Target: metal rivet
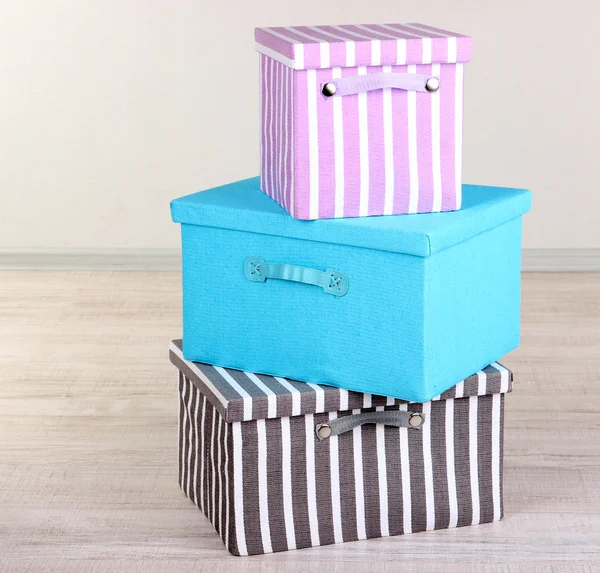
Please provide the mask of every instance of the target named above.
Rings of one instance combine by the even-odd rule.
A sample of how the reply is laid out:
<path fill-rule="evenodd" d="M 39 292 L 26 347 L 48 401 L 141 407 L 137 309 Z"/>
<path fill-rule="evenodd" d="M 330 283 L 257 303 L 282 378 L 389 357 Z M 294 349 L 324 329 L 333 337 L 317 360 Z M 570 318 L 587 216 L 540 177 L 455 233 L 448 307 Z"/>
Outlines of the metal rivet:
<path fill-rule="evenodd" d="M 431 77 L 426 81 L 425 88 L 430 92 L 434 92 L 438 90 L 440 86 L 440 83 L 438 79 L 439 78 Z"/>
<path fill-rule="evenodd" d="M 330 437 L 332 432 L 332 431 L 329 425 L 325 424 L 318 424 L 317 427 L 316 432 L 319 439 L 326 439 Z"/>
<path fill-rule="evenodd" d="M 337 89 L 336 85 L 333 83 L 329 82 L 325 84 L 324 83 L 322 90 L 322 94 L 326 97 L 330 97 L 334 95 L 336 93 Z"/>
<path fill-rule="evenodd" d="M 413 427 L 418 427 L 423 423 L 423 419 L 421 415 L 418 413 L 412 413 L 409 419 L 409 425 Z"/>

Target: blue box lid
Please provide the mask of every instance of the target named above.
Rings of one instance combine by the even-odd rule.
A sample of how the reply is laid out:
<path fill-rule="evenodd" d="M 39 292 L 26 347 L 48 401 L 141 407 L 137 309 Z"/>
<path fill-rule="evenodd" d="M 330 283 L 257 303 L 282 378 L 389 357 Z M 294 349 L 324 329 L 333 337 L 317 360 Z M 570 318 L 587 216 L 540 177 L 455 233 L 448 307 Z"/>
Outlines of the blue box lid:
<path fill-rule="evenodd" d="M 284 209 L 260 190 L 258 176 L 175 199 L 171 203 L 172 220 L 178 223 L 221 228 L 328 243 L 339 244 L 426 257 L 522 215 L 531 208 L 531 192 L 527 190 L 473 185 L 462 185 L 462 207 L 459 211 L 410 215 L 397 215 L 306 221 L 292 218 Z"/>

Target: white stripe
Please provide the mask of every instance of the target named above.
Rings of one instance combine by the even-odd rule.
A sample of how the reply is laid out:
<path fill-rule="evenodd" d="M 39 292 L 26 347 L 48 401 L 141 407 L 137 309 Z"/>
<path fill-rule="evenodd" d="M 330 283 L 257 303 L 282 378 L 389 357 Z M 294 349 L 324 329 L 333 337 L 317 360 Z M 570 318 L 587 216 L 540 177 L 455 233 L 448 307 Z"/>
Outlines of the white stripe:
<path fill-rule="evenodd" d="M 394 149 L 393 137 L 392 96 L 392 88 L 385 88 L 382 90 L 383 104 L 384 163 L 385 174 L 384 215 L 390 215 L 393 211 L 394 187 L 394 157 L 393 153 Z M 382 71 L 389 74 L 392 70 L 392 66 L 384 66 Z"/>
<path fill-rule="evenodd" d="M 358 112 L 359 134 L 360 173 L 360 189 L 359 216 L 368 216 L 369 190 L 369 151 L 368 128 L 368 119 L 367 92 L 362 92 L 358 94 Z M 367 75 L 367 70 L 366 66 L 358 66 L 358 75 Z"/>
<path fill-rule="evenodd" d="M 406 39 L 397 38 L 396 42 L 397 48 L 397 54 L 396 65 L 406 65 L 407 51 Z"/>
<path fill-rule="evenodd" d="M 383 411 L 385 410 L 385 406 L 376 406 L 375 409 L 375 411 L 380 412 L 378 411 Z"/>
<path fill-rule="evenodd" d="M 344 411 L 348 410 L 349 404 L 349 395 L 348 391 L 344 389 L 339 389 L 340 395 L 340 405 L 339 409 L 340 411 Z"/>
<path fill-rule="evenodd" d="M 292 416 L 300 415 L 301 411 L 301 395 L 300 391 L 289 383 L 286 379 L 278 377 L 274 378 L 283 386 L 290 391 L 292 398 Z"/>
<path fill-rule="evenodd" d="M 295 141 L 294 136 L 295 138 L 293 115 L 292 115 L 291 129 L 291 133 L 290 142 L 292 146 L 290 154 L 291 160 L 291 166 L 290 164 L 291 174 L 290 205 L 290 212 L 293 217 L 296 213 L 296 209 L 294 201 L 295 183 L 295 156 L 294 147 Z M 290 87 L 289 92 L 293 98 L 295 93 L 294 88 L 295 74 L 290 72 Z M 291 113 L 293 114 L 293 108 Z"/>
<path fill-rule="evenodd" d="M 447 53 L 448 51 L 447 62 L 450 63 L 456 63 L 457 59 L 457 37 L 448 37 L 447 42 Z"/>
<path fill-rule="evenodd" d="M 463 119 L 463 64 L 458 62 L 455 66 L 455 166 L 456 188 L 456 208 L 460 209 L 462 202 L 462 141 Z"/>
<path fill-rule="evenodd" d="M 193 499 L 191 488 L 191 484 L 192 468 L 191 464 L 192 446 L 193 430 L 192 409 L 192 399 L 193 391 L 192 393 L 194 387 L 190 380 L 190 392 L 188 398 L 187 410 L 189 415 L 189 422 L 188 445 L 188 454 L 187 473 L 188 479 L 187 490 L 187 494 L 190 499 Z"/>
<path fill-rule="evenodd" d="M 371 66 L 377 66 L 381 65 L 381 40 L 377 39 L 371 41 Z"/>
<path fill-rule="evenodd" d="M 210 500 L 210 521 L 216 528 L 216 513 L 215 515 L 216 507 L 216 478 L 215 455 L 215 448 L 216 416 L 216 410 L 211 403 L 212 415 L 212 423 L 210 447 L 210 457 L 212 481 L 212 490 Z"/>
<path fill-rule="evenodd" d="M 206 396 L 203 396 L 203 400 L 201 422 L 201 437 L 200 441 L 201 447 L 200 454 L 200 489 L 201 495 L 200 500 L 202 512 L 205 512 L 204 492 L 205 486 L 205 455 L 206 447 L 205 424 L 207 404 L 207 400 Z"/>
<path fill-rule="evenodd" d="M 358 426 L 353 429 L 353 445 L 354 467 L 354 475 L 356 507 L 357 533 L 358 539 L 366 539 L 365 507 L 364 490 L 363 465 L 362 460 L 362 426 Z M 361 409 L 354 409 L 353 414 L 359 414 Z"/>
<path fill-rule="evenodd" d="M 330 55 L 329 44 L 324 42 L 320 42 L 320 56 L 321 68 L 330 68 Z"/>
<path fill-rule="evenodd" d="M 376 424 L 376 450 L 378 469 L 378 480 L 380 519 L 380 526 L 381 536 L 389 536 L 388 496 L 387 474 L 385 444 L 385 428 L 384 424 Z"/>
<path fill-rule="evenodd" d="M 315 455 L 314 414 L 307 414 L 305 417 L 306 451 L 307 485 L 307 495 L 310 533 L 312 546 L 320 546 L 318 526 L 318 519 L 316 497 Z"/>
<path fill-rule="evenodd" d="M 282 472 L 284 517 L 288 551 L 296 548 L 295 533 L 293 511 L 292 480 L 291 453 L 291 442 L 290 421 L 289 417 L 281 417 L 282 441 Z"/>
<path fill-rule="evenodd" d="M 492 476 L 493 506 L 493 520 L 497 521 L 501 519 L 501 514 L 500 477 L 500 469 L 501 423 L 501 419 L 500 415 L 501 407 L 501 394 L 493 394 L 492 399 L 492 435 L 491 439 L 492 455 L 492 466 L 491 470 Z"/>
<path fill-rule="evenodd" d="M 319 43 L 320 51 L 320 68 L 330 68 L 330 54 L 329 43 L 319 38 L 303 32 L 293 27 L 287 28 L 287 30 L 291 31 L 296 34 L 304 37 L 315 42 Z"/>
<path fill-rule="evenodd" d="M 367 393 L 363 394 L 363 408 L 368 408 L 372 407 L 372 395 L 370 394 L 365 394 Z"/>
<path fill-rule="evenodd" d="M 259 60 L 260 72 L 259 95 L 259 107 L 261 131 L 259 139 L 260 155 L 260 159 L 261 189 L 266 190 L 265 179 L 266 150 L 263 147 L 263 137 L 265 133 L 265 117 L 266 115 L 263 110 L 263 90 L 265 82 L 265 75 L 264 68 L 265 56 L 260 53 Z"/>
<path fill-rule="evenodd" d="M 243 445 L 241 427 L 241 422 L 232 422 L 233 448 L 233 463 L 234 497 L 234 508 L 236 537 L 236 541 L 239 554 L 243 556 L 248 555 L 246 543 L 244 520 L 244 511 L 243 470 L 242 457 Z"/>
<path fill-rule="evenodd" d="M 187 417 L 184 402 L 187 382 L 185 377 L 180 371 L 180 378 L 182 385 L 179 403 L 179 410 L 180 414 L 179 421 L 179 428 L 181 439 L 181 452 L 179 457 L 180 467 L 180 473 L 181 477 L 180 482 L 180 487 L 184 490 L 185 478 L 186 437 L 185 429 Z"/>
<path fill-rule="evenodd" d="M 256 41 L 255 46 L 256 51 L 285 65 L 293 69 L 294 69 L 295 65 L 294 59 L 289 58 L 272 49 L 257 42 Z M 301 69 L 300 67 L 295 69 Z"/>
<path fill-rule="evenodd" d="M 433 212 L 440 212 L 442 205 L 441 155 L 441 138 L 440 133 L 441 129 L 440 106 L 440 93 L 439 90 L 430 94 L 431 108 L 431 134 L 432 156 L 433 184 Z M 432 65 L 431 75 L 439 78 L 441 71 L 441 65 L 437 63 Z"/>
<path fill-rule="evenodd" d="M 308 121 L 309 157 L 309 187 L 310 191 L 309 208 L 309 219 L 318 219 L 319 213 L 319 162 L 318 139 L 317 100 L 317 93 L 316 70 L 306 70 L 308 99 L 307 105 Z"/>
<path fill-rule="evenodd" d="M 228 550 L 230 546 L 229 516 L 230 509 L 229 500 L 229 458 L 228 454 L 229 448 L 228 438 L 229 432 L 229 423 L 224 423 L 224 442 L 225 446 L 224 453 L 224 461 L 225 465 L 224 478 L 225 500 L 225 519 L 224 517 L 225 525 L 225 545 Z"/>
<path fill-rule="evenodd" d="M 478 390 L 477 394 L 480 396 L 486 395 L 487 391 L 487 379 L 486 375 L 483 371 L 479 371 L 478 373 L 477 371 L 478 385 Z"/>
<path fill-rule="evenodd" d="M 268 130 L 268 134 L 269 138 L 268 142 L 269 152 L 268 158 L 269 168 L 269 180 L 271 197 L 275 200 L 277 200 L 277 195 L 276 182 L 274 174 L 274 167 L 276 159 L 275 145 L 273 131 L 273 124 L 275 113 L 275 99 L 277 95 L 277 90 L 275 84 L 274 74 L 275 62 L 270 59 L 270 67 L 269 82 L 267 89 L 271 96 L 268 102 L 270 106 L 267 110 L 267 116 L 269 121 Z"/>
<path fill-rule="evenodd" d="M 200 391 L 197 392 L 194 420 L 194 427 L 196 440 L 195 449 L 195 453 L 194 476 L 193 481 L 194 503 L 198 506 L 198 494 L 197 496 L 198 489 L 197 485 L 198 479 L 198 467 L 200 464 L 200 459 L 202 448 L 202 446 L 199 435 L 198 422 L 198 418 L 200 403 Z"/>
<path fill-rule="evenodd" d="M 416 213 L 418 208 L 419 188 L 417 149 L 417 126 L 416 128 L 417 118 L 416 91 L 407 91 L 408 117 L 408 144 L 409 166 L 409 173 L 410 191 L 408 213 Z M 416 74 L 416 65 L 409 65 L 407 69 L 408 73 Z"/>
<path fill-rule="evenodd" d="M 214 385 L 201 371 L 196 365 L 197 364 L 185 360 L 181 351 L 175 344 L 171 342 L 170 349 L 180 360 L 184 362 L 187 367 L 198 376 L 210 391 L 225 408 L 227 407 L 228 401 Z"/>
<path fill-rule="evenodd" d="M 441 399 L 441 395 L 442 394 L 438 395 L 432 398 L 431 401 L 439 401 Z"/>
<path fill-rule="evenodd" d="M 289 68 L 285 68 L 283 84 L 283 90 L 285 102 L 284 143 L 284 152 L 283 161 L 284 167 L 283 172 L 284 204 L 285 208 L 289 211 L 291 207 L 289 203 L 288 174 L 289 172 L 288 155 L 288 149 L 289 135 L 288 131 L 289 115 L 289 101 L 290 93 L 288 90 L 288 80 L 290 72 Z"/>
<path fill-rule="evenodd" d="M 225 369 L 221 367 L 215 366 L 215 370 L 220 374 L 243 399 L 243 421 L 252 420 L 252 397 L 239 385 L 235 379 L 231 377 Z"/>
<path fill-rule="evenodd" d="M 464 380 L 460 382 L 455 386 L 455 398 L 462 398 L 464 395 Z"/>
<path fill-rule="evenodd" d="M 264 419 L 258 419 L 257 424 L 258 450 L 258 483 L 260 526 L 260 530 L 263 548 L 264 553 L 272 553 L 271 536 L 269 520 L 268 499 L 267 464 L 267 449 L 266 428 Z"/>
<path fill-rule="evenodd" d="M 404 533 L 412 533 L 411 487 L 410 480 L 410 465 L 409 458 L 408 433 L 408 428 L 399 428 L 401 468 L 402 494 L 403 521 L 404 527 Z M 399 404 L 399 411 L 408 411 L 408 405 L 406 404 Z"/>
<path fill-rule="evenodd" d="M 386 397 L 386 405 L 394 405 L 396 399 L 393 397 Z"/>
<path fill-rule="evenodd" d="M 303 44 L 293 44 L 294 62 L 294 69 L 299 70 L 304 69 L 304 48 Z"/>
<path fill-rule="evenodd" d="M 352 40 L 348 40 L 346 43 L 346 67 L 355 67 L 356 63 L 356 55 L 355 42 Z"/>
<path fill-rule="evenodd" d="M 334 157 L 335 163 L 335 204 L 334 217 L 341 218 L 344 214 L 344 188 L 345 184 L 344 169 L 344 146 L 342 97 L 334 97 L 332 102 L 333 112 Z M 332 78 L 341 78 L 341 67 L 334 67 L 332 70 Z"/>
<path fill-rule="evenodd" d="M 277 121 L 276 126 L 277 152 L 277 189 L 278 201 L 280 205 L 284 205 L 282 170 L 283 148 L 283 113 L 284 109 L 282 95 L 283 97 L 283 66 L 274 65 L 278 77 L 276 88 L 275 111 L 275 116 Z"/>
<path fill-rule="evenodd" d="M 491 365 L 501 373 L 501 378 L 500 393 L 504 394 L 508 392 L 509 386 L 509 371 L 504 367 L 500 363 L 495 362 Z"/>
<path fill-rule="evenodd" d="M 334 537 L 334 542 L 337 543 L 343 542 L 341 507 L 340 477 L 338 440 L 338 436 L 331 436 L 329 441 L 330 451 L 330 468 L 331 484 L 332 506 L 332 514 Z M 331 412 L 329 415 L 329 420 L 333 420 L 337 418 L 337 412 Z"/>
<path fill-rule="evenodd" d="M 386 24 L 381 24 L 380 26 L 387 29 L 392 31 L 395 32 L 396 36 L 394 37 L 396 37 L 400 34 L 411 37 L 418 38 L 422 38 L 424 34 L 420 33 L 417 33 L 409 31 L 397 29 L 393 27 Z"/>
<path fill-rule="evenodd" d="M 218 421 L 217 444 L 217 467 L 216 472 L 218 484 L 218 502 L 217 511 L 219 526 L 218 531 L 221 535 L 223 532 L 223 489 L 221 465 L 222 461 L 221 440 L 221 435 L 223 431 L 223 420 L 222 416 L 218 415 L 219 423 Z"/>
<path fill-rule="evenodd" d="M 424 37 L 422 40 L 422 64 L 432 64 L 432 39 Z"/>
<path fill-rule="evenodd" d="M 446 448 L 446 463 L 448 484 L 449 506 L 449 527 L 456 527 L 458 522 L 458 503 L 455 472 L 454 443 L 454 400 L 449 398 L 446 402 L 445 430 Z"/>
<path fill-rule="evenodd" d="M 315 384 L 307 383 L 309 387 L 311 387 L 315 392 L 315 413 L 321 413 L 325 411 L 324 400 L 325 396 L 325 392 L 323 388 Z"/>
<path fill-rule="evenodd" d="M 425 420 L 422 427 L 423 437 L 423 453 L 425 480 L 426 522 L 426 530 L 431 530 L 435 529 L 435 506 L 432 457 L 431 444 L 431 402 L 427 402 L 422 405 Z"/>
<path fill-rule="evenodd" d="M 478 426 L 477 422 L 478 412 L 478 396 L 471 396 L 469 399 L 469 448 L 470 470 L 470 478 L 472 505 L 472 525 L 480 523 L 480 508 L 479 491 L 478 468 Z"/>
<path fill-rule="evenodd" d="M 272 193 L 272 181 L 269 172 L 269 166 L 272 160 L 273 151 L 269 141 L 269 128 L 271 89 L 269 78 L 269 69 L 271 66 L 273 60 L 267 60 L 265 63 L 264 73 L 265 93 L 265 100 L 264 104 L 265 108 L 264 119 L 265 158 L 264 173 L 264 191 L 271 196 Z"/>
<path fill-rule="evenodd" d="M 259 389 L 265 393 L 267 397 L 268 405 L 267 418 L 273 418 L 277 417 L 277 411 L 276 413 L 277 405 L 277 397 L 275 393 L 260 380 L 256 374 L 249 372 L 243 372 Z"/>

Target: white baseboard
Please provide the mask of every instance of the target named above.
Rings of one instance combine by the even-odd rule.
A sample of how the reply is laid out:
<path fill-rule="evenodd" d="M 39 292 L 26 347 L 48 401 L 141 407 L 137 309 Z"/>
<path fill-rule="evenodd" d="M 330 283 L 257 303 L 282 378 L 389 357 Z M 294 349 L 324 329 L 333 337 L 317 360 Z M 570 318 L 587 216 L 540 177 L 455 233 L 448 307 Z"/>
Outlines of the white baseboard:
<path fill-rule="evenodd" d="M 524 249 L 522 253 L 522 269 L 526 272 L 600 272 L 600 248 L 569 248 L 567 249 Z"/>
<path fill-rule="evenodd" d="M 122 270 L 145 271 L 181 271 L 181 254 L 179 249 L 141 249 L 0 249 L 0 270 Z M 600 248 L 594 249 L 524 249 L 522 266 L 524 272 L 600 272 Z"/>
<path fill-rule="evenodd" d="M 147 249 L 143 248 L 135 249 L 128 248 L 100 249 L 74 249 L 41 249 L 37 250 L 21 249 L 0 249 L 0 269 L 9 270 L 123 270 L 146 271 L 181 271 L 181 254 L 180 249 Z"/>

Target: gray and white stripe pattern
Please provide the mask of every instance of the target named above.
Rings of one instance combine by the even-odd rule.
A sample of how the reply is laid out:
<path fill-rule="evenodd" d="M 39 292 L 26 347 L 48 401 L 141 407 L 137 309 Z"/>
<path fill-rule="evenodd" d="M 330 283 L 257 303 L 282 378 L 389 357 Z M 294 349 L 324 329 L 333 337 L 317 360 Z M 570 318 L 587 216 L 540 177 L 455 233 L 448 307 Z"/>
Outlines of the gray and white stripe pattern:
<path fill-rule="evenodd" d="M 211 522 L 228 548 L 232 538 L 231 529 L 233 522 L 229 517 L 234 514 L 231 502 L 232 468 L 230 426 L 190 379 L 179 372 L 179 484 L 188 497 L 197 505 Z"/>
<path fill-rule="evenodd" d="M 485 369 L 475 377 L 477 385 L 461 383 L 451 396 L 423 404 L 378 404 L 378 397 L 369 397 L 370 407 L 228 423 L 197 386 L 199 380 L 180 371 L 179 384 L 180 410 L 179 437 L 180 486 L 212 522 L 229 550 L 236 555 L 252 555 L 376 537 L 496 521 L 502 518 L 503 395 L 510 390 L 511 373 L 498 364 L 497 376 Z M 328 440 L 316 440 L 314 425 L 357 412 L 383 410 L 406 409 L 427 414 L 422 430 L 375 425 L 364 425 Z"/>

